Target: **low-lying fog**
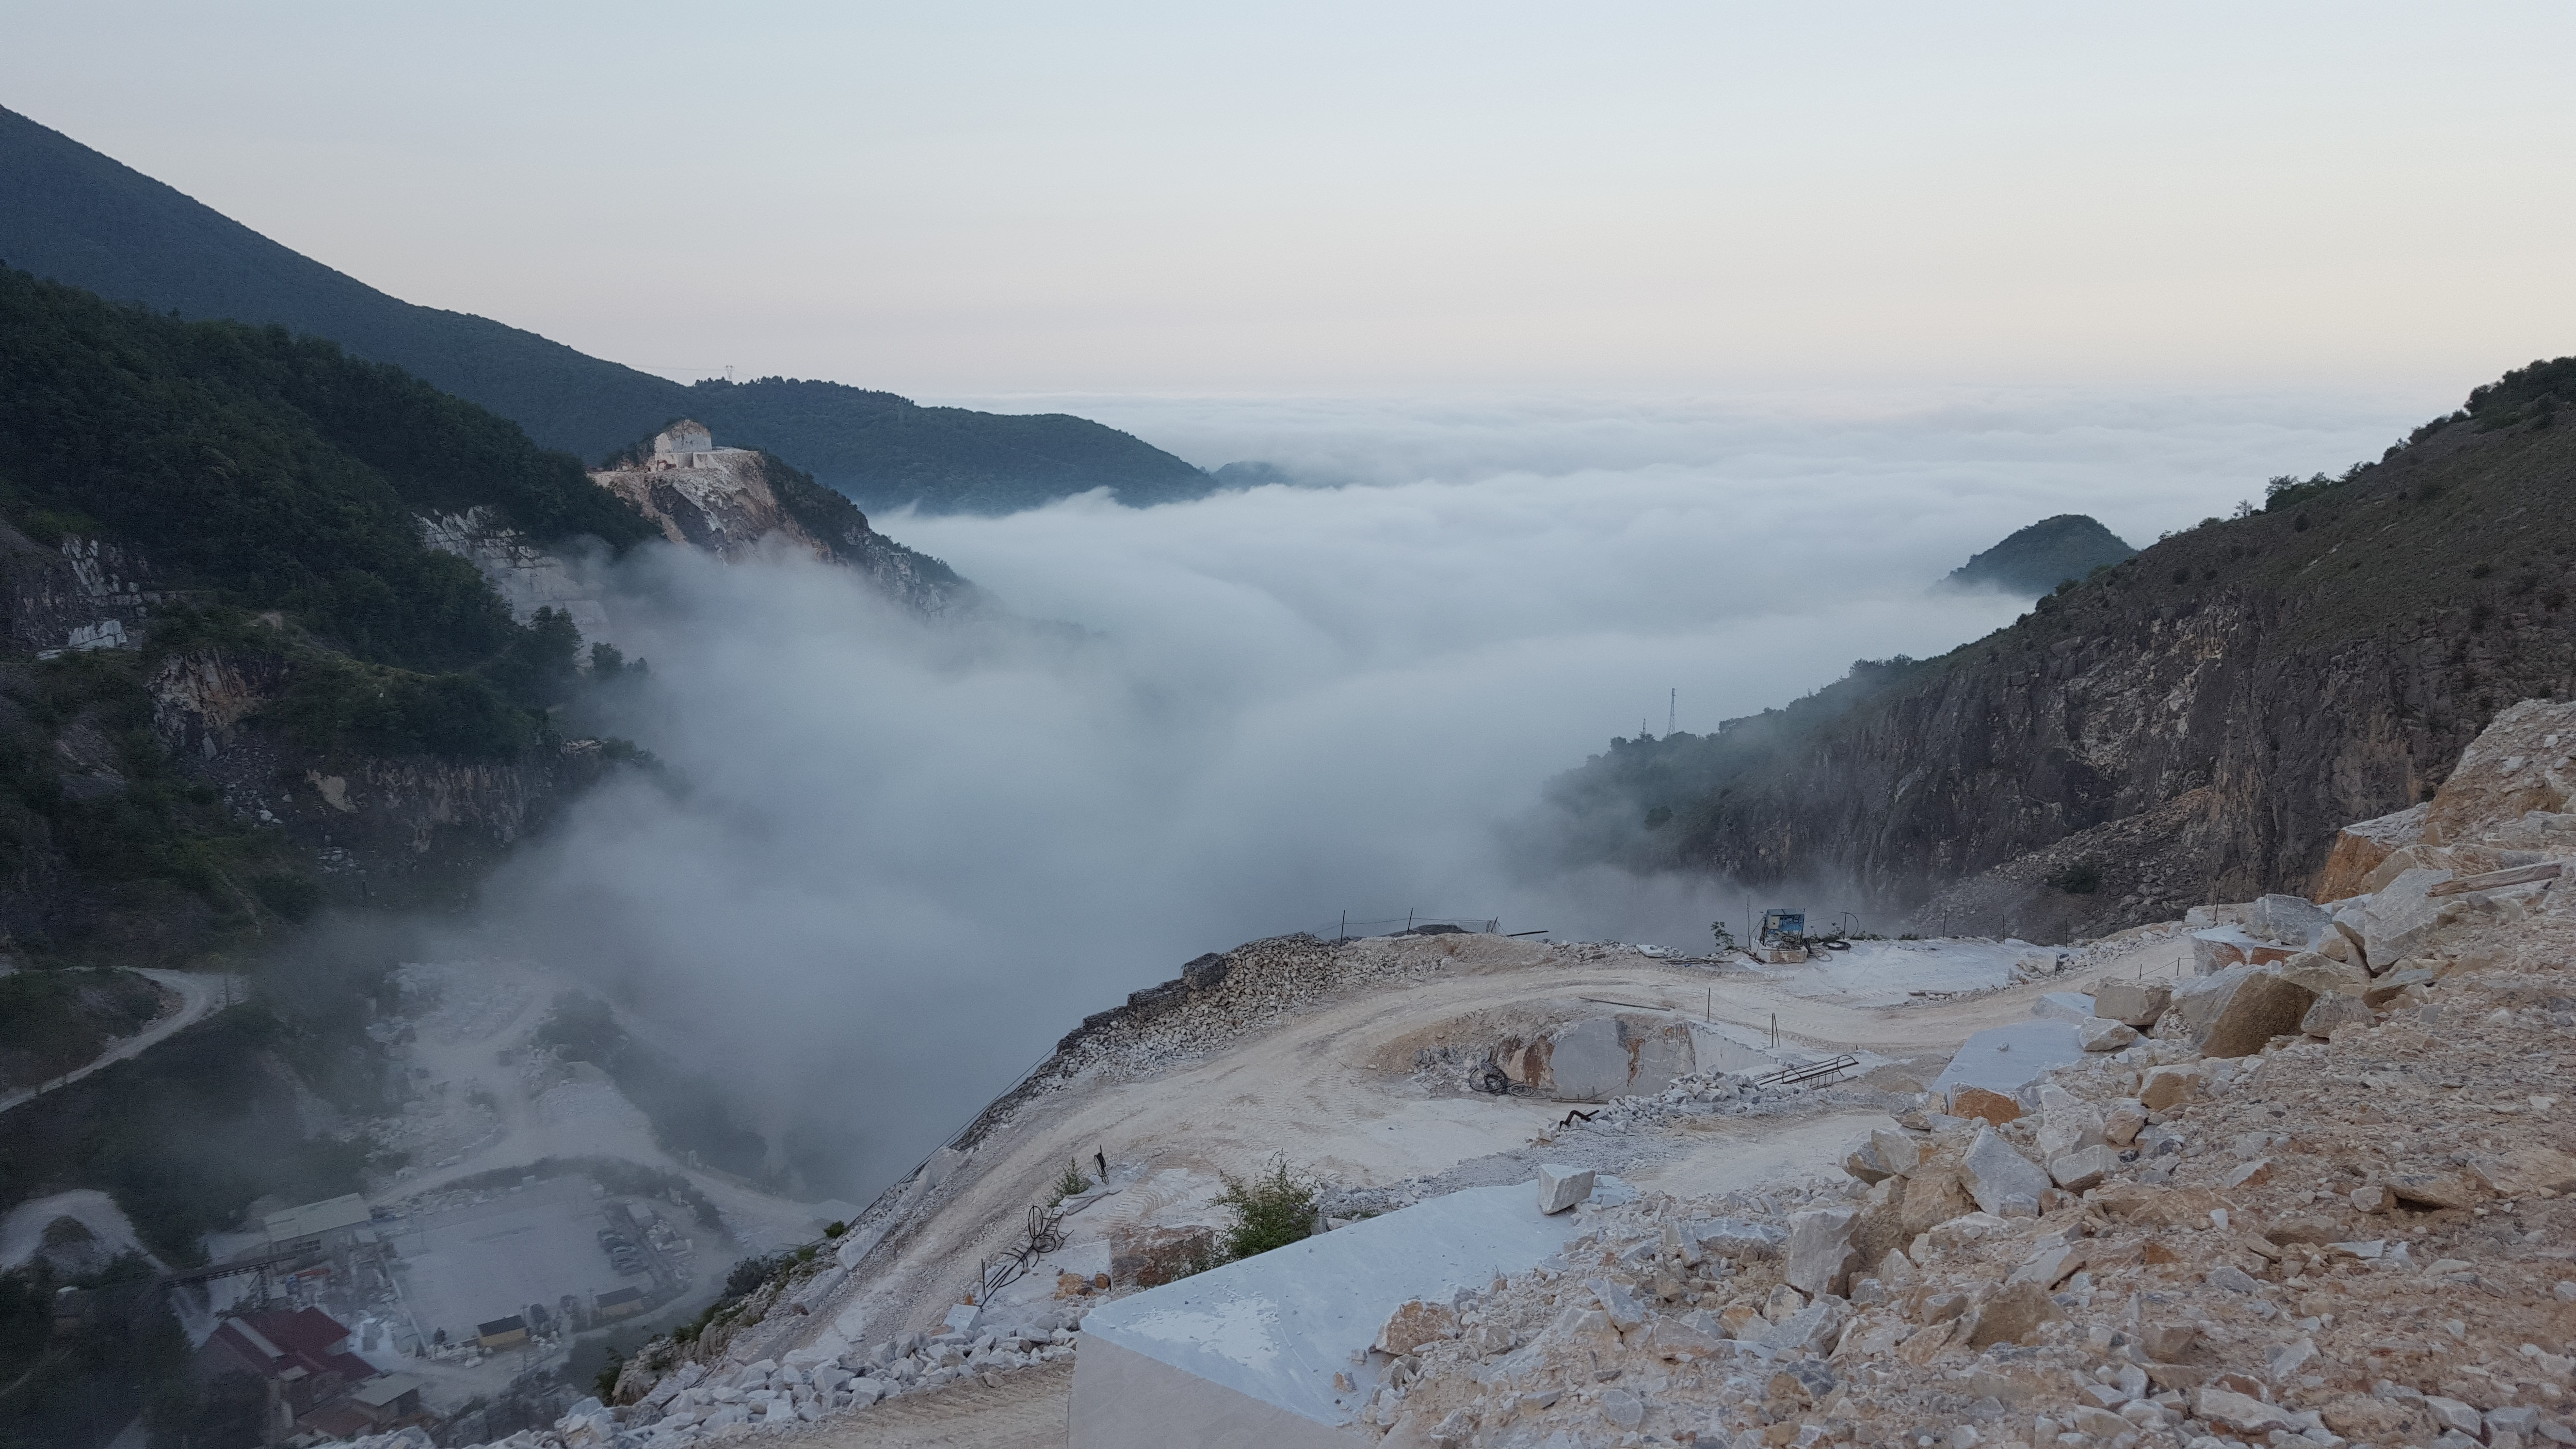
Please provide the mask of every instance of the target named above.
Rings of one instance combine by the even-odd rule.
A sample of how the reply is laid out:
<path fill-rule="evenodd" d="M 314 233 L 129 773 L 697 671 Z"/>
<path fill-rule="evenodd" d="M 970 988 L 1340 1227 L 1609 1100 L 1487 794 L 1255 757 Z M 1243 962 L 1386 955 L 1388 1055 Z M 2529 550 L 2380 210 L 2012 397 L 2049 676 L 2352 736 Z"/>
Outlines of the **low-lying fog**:
<path fill-rule="evenodd" d="M 586 799 L 555 837 L 490 889 L 495 921 L 580 969 L 727 1081 L 812 1194 L 865 1197 L 906 1170 L 1078 1021 L 1201 954 L 1267 935 L 1407 914 L 1502 918 L 1502 928 L 1699 947 L 1714 915 L 1742 915 L 1742 893 L 1699 881 L 1523 877 L 1497 848 L 1497 826 L 1529 811 L 1546 779 L 1643 725 L 1701 731 L 1837 679 L 1855 658 L 1934 654 L 2012 619 L 2022 600 L 1929 592 L 1944 573 L 2015 528 L 2056 512 L 2092 512 L 2136 544 L 2260 493 L 2261 478 L 2369 458 L 2435 407 L 2317 399 L 2022 400 L 1584 409 L 1087 399 L 1079 407 L 1207 464 L 1265 458 L 1347 486 L 1271 486 L 1138 512 L 1094 496 L 1002 519 L 879 517 L 886 533 L 948 560 L 1016 615 L 1088 631 L 926 627 L 877 603 L 855 576 L 814 565 L 732 566 L 664 548 L 624 567 L 619 642 L 651 661 L 651 692 L 625 730 L 671 765 L 681 793 L 633 782 Z"/>

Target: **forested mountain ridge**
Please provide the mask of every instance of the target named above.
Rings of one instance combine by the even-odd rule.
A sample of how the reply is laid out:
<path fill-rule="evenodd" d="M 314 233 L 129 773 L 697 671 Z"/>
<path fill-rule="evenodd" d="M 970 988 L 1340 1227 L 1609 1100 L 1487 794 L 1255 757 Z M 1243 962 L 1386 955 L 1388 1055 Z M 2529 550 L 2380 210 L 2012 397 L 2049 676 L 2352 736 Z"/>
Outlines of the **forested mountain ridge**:
<path fill-rule="evenodd" d="M 1545 835 L 1566 856 L 1837 890 L 1847 885 L 1882 914 L 1949 906 L 1948 928 L 2056 940 L 2171 916 L 2183 905 L 2307 887 L 2341 826 L 2423 800 L 2494 712 L 2520 699 L 2576 693 L 2576 634 L 2566 605 L 2576 577 L 2576 431 L 2554 420 L 2576 396 L 2576 358 L 2522 368 L 2342 478 L 2275 479 L 2264 509 L 2175 533 L 2087 582 L 2063 585 L 2015 624 L 1934 660 L 1863 663 L 1842 683 L 1787 708 L 1728 723 L 1713 735 L 1624 741 L 1551 785 Z"/>
<path fill-rule="evenodd" d="M 196 319 L 227 318 L 328 338 L 357 356 L 391 364 L 520 425 L 538 443 L 594 460 L 683 416 L 696 417 L 739 445 L 768 449 L 874 510 L 914 505 L 928 512 L 1008 512 L 1105 486 L 1135 506 L 1201 495 L 1214 485 L 1202 471 L 1123 432 L 1067 415 L 1014 416 L 918 406 L 891 393 L 779 378 L 683 386 L 485 318 L 406 303 L 302 255 L 27 117 L 0 108 L 0 262 L 105 296 Z"/>
<path fill-rule="evenodd" d="M 480 854 L 519 835 L 555 792 L 596 770 L 598 746 L 572 750 L 551 713 L 587 687 L 572 621 L 550 610 L 520 621 L 474 565 L 425 541 L 424 515 L 476 509 L 544 545 L 593 540 L 619 550 L 658 533 L 636 510 L 591 482 L 574 458 L 537 449 L 516 427 L 399 372 L 281 329 L 175 321 L 0 269 L 0 671 L 12 792 L 0 798 L 0 843 L 19 867 L 0 879 L 0 929 L 35 958 L 175 965 L 311 907 L 328 885 L 308 851 L 328 844 L 363 865 L 381 890 L 409 871 Z"/>

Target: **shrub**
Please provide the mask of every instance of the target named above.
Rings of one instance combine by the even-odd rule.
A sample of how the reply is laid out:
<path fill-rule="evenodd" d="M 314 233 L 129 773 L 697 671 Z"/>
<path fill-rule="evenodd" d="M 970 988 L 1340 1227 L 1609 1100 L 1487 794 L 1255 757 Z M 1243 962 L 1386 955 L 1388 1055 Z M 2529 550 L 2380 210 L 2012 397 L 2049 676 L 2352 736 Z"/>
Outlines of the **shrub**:
<path fill-rule="evenodd" d="M 287 871 L 270 871 L 253 876 L 249 883 L 251 892 L 262 905 L 283 920 L 292 923 L 307 921 L 319 906 L 321 899 L 321 886 L 307 877 Z"/>
<path fill-rule="evenodd" d="M 2100 869 L 2095 862 L 2085 860 L 2072 863 L 2045 878 L 2044 884 L 2065 893 L 2075 895 L 2090 895 L 2099 890 L 2102 880 Z"/>
<path fill-rule="evenodd" d="M 1228 1258 L 1248 1257 L 1310 1237 L 1322 1184 L 1296 1174 L 1279 1157 L 1266 1170 L 1246 1180 L 1223 1174 L 1223 1188 L 1215 1200 L 1233 1220 L 1224 1237 Z"/>
<path fill-rule="evenodd" d="M 1077 1164 L 1069 1160 L 1063 1173 L 1054 1186 L 1054 1201 L 1059 1202 L 1087 1191 L 1091 1185 L 1090 1181 L 1080 1170 Z"/>

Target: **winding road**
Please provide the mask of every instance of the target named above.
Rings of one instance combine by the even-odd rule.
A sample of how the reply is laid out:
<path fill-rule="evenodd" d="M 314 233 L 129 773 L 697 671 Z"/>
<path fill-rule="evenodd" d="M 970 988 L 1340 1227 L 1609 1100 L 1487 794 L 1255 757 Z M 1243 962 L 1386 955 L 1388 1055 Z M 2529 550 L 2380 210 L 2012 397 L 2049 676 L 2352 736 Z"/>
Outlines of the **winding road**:
<path fill-rule="evenodd" d="M 92 1061 L 62 1076 L 31 1087 L 0 1096 L 0 1113 L 8 1112 L 42 1094 L 70 1084 L 110 1064 L 135 1057 L 152 1046 L 200 1020 L 241 995 L 241 978 L 231 975 L 140 968 L 134 972 L 181 996 L 179 1009 L 159 1018 L 135 1035 L 118 1040 Z"/>

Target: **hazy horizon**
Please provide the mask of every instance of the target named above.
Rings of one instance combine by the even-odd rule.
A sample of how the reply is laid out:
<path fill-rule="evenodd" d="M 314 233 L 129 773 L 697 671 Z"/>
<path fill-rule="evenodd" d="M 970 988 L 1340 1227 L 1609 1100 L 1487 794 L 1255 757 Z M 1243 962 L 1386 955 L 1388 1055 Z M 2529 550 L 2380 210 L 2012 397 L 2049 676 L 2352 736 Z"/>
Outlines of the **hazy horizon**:
<path fill-rule="evenodd" d="M 2576 297 L 2557 262 L 2576 233 L 2576 193 L 2550 183 L 2576 103 L 2560 82 L 2576 12 L 2527 4 L 2448 12 L 2324 5 L 2117 12 L 2011 5 L 1961 12 L 1865 3 L 1773 10 L 1645 5 L 1575 16 L 1537 7 L 979 8 L 752 6 L 710 18 L 678 7 L 363 9 L 287 3 L 239 12 L 131 0 L 22 14 L 0 72 L 4 101 L 295 248 L 410 301 L 483 314 L 651 372 L 822 377 L 916 395 L 1249 393 L 1420 396 L 1547 390 L 1623 396 L 1781 388 L 2307 389 L 2446 402 L 2509 367 L 2569 350 Z"/>

